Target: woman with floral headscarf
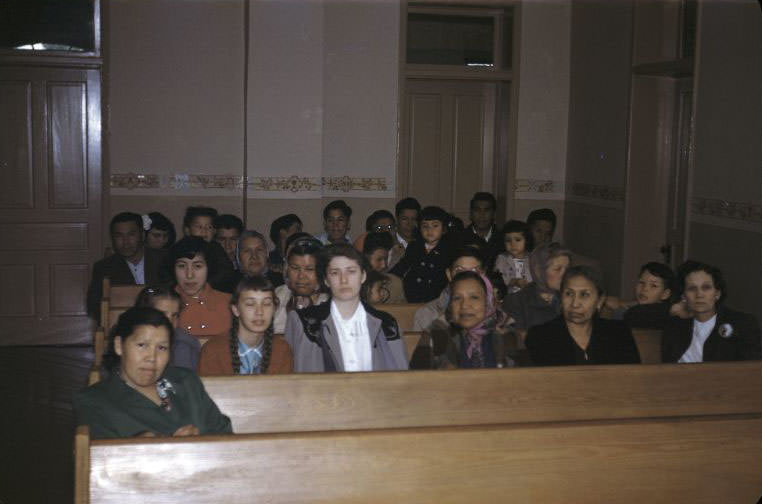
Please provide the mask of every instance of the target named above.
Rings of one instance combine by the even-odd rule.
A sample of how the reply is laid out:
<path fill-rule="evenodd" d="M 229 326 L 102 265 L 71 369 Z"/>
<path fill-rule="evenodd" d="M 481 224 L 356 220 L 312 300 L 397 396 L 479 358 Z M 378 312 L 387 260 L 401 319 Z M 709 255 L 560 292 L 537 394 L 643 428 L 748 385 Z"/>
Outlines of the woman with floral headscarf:
<path fill-rule="evenodd" d="M 506 297 L 502 305 L 505 312 L 515 320 L 515 328 L 523 338 L 531 327 L 542 324 L 557 317 L 561 313 L 560 294 L 561 281 L 571 262 L 571 253 L 557 242 L 538 245 L 532 252 L 530 256 L 530 266 L 533 282 L 521 290 Z"/>
<path fill-rule="evenodd" d="M 445 325 L 436 321 L 429 330 L 433 345 L 433 368 L 494 368 L 514 365 L 513 361 L 506 355 L 505 338 L 508 317 L 497 305 L 493 287 L 489 280 L 481 273 L 466 271 L 457 274 L 450 283 L 451 297 L 446 313 L 449 324 Z"/>

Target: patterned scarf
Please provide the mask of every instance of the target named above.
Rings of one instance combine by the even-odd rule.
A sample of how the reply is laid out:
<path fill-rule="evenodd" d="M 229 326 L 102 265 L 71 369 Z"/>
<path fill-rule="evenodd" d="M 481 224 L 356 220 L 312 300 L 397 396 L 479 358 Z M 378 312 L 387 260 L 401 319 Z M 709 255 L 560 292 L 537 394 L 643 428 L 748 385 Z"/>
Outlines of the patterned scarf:
<path fill-rule="evenodd" d="M 472 360 L 474 367 L 484 367 L 484 362 L 481 347 L 482 341 L 485 335 L 496 329 L 503 330 L 508 320 L 507 316 L 497 305 L 493 287 L 490 281 L 484 274 L 480 273 L 480 277 L 486 286 L 486 292 L 487 296 L 485 310 L 485 318 L 478 324 L 466 332 L 466 337 L 468 342 L 468 346 L 466 352 L 467 357 Z"/>

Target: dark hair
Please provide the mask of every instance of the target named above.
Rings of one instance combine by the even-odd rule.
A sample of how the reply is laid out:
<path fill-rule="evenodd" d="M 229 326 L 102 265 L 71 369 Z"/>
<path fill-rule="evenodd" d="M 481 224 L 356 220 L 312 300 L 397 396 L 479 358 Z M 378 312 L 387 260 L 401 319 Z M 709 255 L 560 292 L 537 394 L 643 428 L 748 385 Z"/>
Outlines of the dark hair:
<path fill-rule="evenodd" d="M 727 298 L 727 286 L 723 275 L 720 269 L 705 263 L 693 260 L 686 260 L 678 269 L 678 278 L 680 294 L 681 296 L 685 289 L 685 281 L 690 274 L 697 272 L 703 272 L 709 275 L 712 279 L 715 289 L 720 291 L 720 296 L 716 303 L 719 305 Z"/>
<path fill-rule="evenodd" d="M 234 229 L 240 234 L 242 233 L 244 228 L 243 221 L 235 215 L 229 214 L 223 214 L 216 217 L 213 221 L 213 227 L 218 230 L 219 229 Z"/>
<path fill-rule="evenodd" d="M 650 262 L 643 265 L 640 270 L 639 275 L 643 275 L 644 271 L 662 279 L 665 289 L 670 289 L 672 295 L 675 293 L 675 276 L 671 268 L 665 264 L 657 262 Z"/>
<path fill-rule="evenodd" d="M 411 197 L 407 197 L 399 201 L 395 206 L 395 215 L 398 217 L 405 210 L 415 210 L 420 213 L 421 209 L 421 205 L 416 199 Z"/>
<path fill-rule="evenodd" d="M 210 261 L 211 244 L 205 241 L 203 238 L 197 237 L 186 236 L 174 244 L 170 249 L 167 258 L 166 267 L 170 270 L 166 272 L 168 278 L 172 279 L 172 283 L 176 283 L 176 278 L 174 268 L 177 261 L 182 258 L 192 259 L 198 255 L 202 255 L 207 265 L 208 270 L 207 279 L 212 278 L 215 273 L 214 265 L 213 261 Z"/>
<path fill-rule="evenodd" d="M 285 245 L 286 261 L 295 255 L 300 256 L 310 255 L 317 257 L 318 253 L 322 250 L 323 246 L 322 242 L 321 242 L 308 233 L 300 232 L 292 235 L 287 239 Z"/>
<path fill-rule="evenodd" d="M 373 227 L 378 220 L 385 218 L 390 219 L 393 223 L 397 222 L 393 214 L 386 210 L 381 209 L 373 212 L 366 220 L 366 231 L 369 232 L 373 231 Z"/>
<path fill-rule="evenodd" d="M 535 222 L 540 221 L 547 221 L 551 223 L 553 231 L 554 229 L 555 231 L 557 219 L 555 214 L 552 209 L 546 208 L 532 210 L 527 218 L 527 225 L 531 227 Z"/>
<path fill-rule="evenodd" d="M 382 289 L 385 289 L 387 293 L 386 299 L 381 301 L 382 303 L 387 301 L 390 295 L 388 287 L 386 287 L 387 275 L 373 270 L 369 270 L 366 275 L 366 279 L 361 288 L 360 296 L 363 301 L 370 304 L 370 296 L 373 285 L 382 282 Z"/>
<path fill-rule="evenodd" d="M 115 225 L 119 223 L 128 222 L 134 222 L 136 225 L 139 232 L 143 233 L 143 224 L 142 217 L 136 213 L 130 212 L 123 212 L 118 214 L 113 217 L 110 223 L 109 231 L 113 236 Z"/>
<path fill-rule="evenodd" d="M 152 229 L 156 229 L 167 232 L 168 241 L 163 248 L 167 249 L 175 243 L 176 239 L 176 231 L 173 223 L 164 215 L 158 212 L 150 212 L 148 215 L 151 220 L 151 226 L 147 232 L 151 231 Z"/>
<path fill-rule="evenodd" d="M 323 248 L 318 255 L 317 262 L 318 266 L 317 271 L 320 284 L 325 281 L 328 266 L 333 258 L 340 257 L 345 257 L 358 263 L 363 271 L 367 273 L 370 269 L 366 257 L 349 244 L 333 244 Z"/>
<path fill-rule="evenodd" d="M 453 259 L 449 266 L 450 270 L 460 258 L 465 257 L 470 257 L 474 258 L 480 262 L 482 269 L 484 269 L 485 265 L 485 260 L 483 255 L 481 251 L 477 248 L 469 246 L 466 246 L 459 248 L 457 252 L 453 255 Z"/>
<path fill-rule="evenodd" d="M 234 291 L 231 300 L 231 305 L 236 305 L 239 300 L 242 293 L 249 290 L 256 291 L 272 292 L 274 307 L 273 319 L 265 332 L 262 359 L 260 366 L 260 374 L 264 374 L 267 370 L 271 360 L 274 335 L 273 323 L 279 300 L 275 294 L 275 288 L 270 280 L 265 277 L 259 276 L 245 277 L 239 282 Z M 239 338 L 238 340 L 239 321 L 238 317 L 233 316 L 231 328 L 229 336 L 230 350 L 232 360 L 233 374 L 239 374 L 241 365 L 240 357 L 238 353 Z"/>
<path fill-rule="evenodd" d="M 419 214 L 418 219 L 419 225 L 422 221 L 427 220 L 431 221 L 433 220 L 437 220 L 441 222 L 443 227 L 445 227 L 449 224 L 450 220 L 449 215 L 445 210 L 439 207 L 435 206 L 429 206 L 424 208 L 423 208 Z"/>
<path fill-rule="evenodd" d="M 394 240 L 390 234 L 386 232 L 371 232 L 366 235 L 363 246 L 363 255 L 368 256 L 378 249 L 391 250 L 394 245 Z"/>
<path fill-rule="evenodd" d="M 530 252 L 533 247 L 533 238 L 528 224 L 522 221 L 516 220 L 509 220 L 504 225 L 502 229 L 502 237 L 504 242 L 507 233 L 520 233 L 524 236 L 525 242 L 525 251 Z"/>
<path fill-rule="evenodd" d="M 269 234 L 270 239 L 277 249 L 279 245 L 280 237 L 280 231 L 285 230 L 297 223 L 301 226 L 303 221 L 295 214 L 291 213 L 276 218 L 271 224 Z"/>
<path fill-rule="evenodd" d="M 485 201 L 489 203 L 493 212 L 497 207 L 496 197 L 495 199 L 494 195 L 488 192 L 476 192 L 470 201 L 470 209 L 473 209 L 476 202 L 479 201 Z"/>
<path fill-rule="evenodd" d="M 348 206 L 344 200 L 334 200 L 324 207 L 323 212 L 323 220 L 327 220 L 330 211 L 335 210 L 340 210 L 344 215 L 347 219 L 351 218 L 352 213 L 352 209 Z"/>
<path fill-rule="evenodd" d="M 116 337 L 120 337 L 123 343 L 133 334 L 138 326 L 146 325 L 156 327 L 164 327 L 168 331 L 171 347 L 174 337 L 174 329 L 169 321 L 163 313 L 151 307 L 136 306 L 128 309 L 120 315 L 115 326 L 111 329 L 109 343 L 109 351 L 104 362 L 105 367 L 112 370 L 116 368 L 121 358 L 116 353 L 114 343 Z"/>
<path fill-rule="evenodd" d="M 561 291 L 563 291 L 570 279 L 577 277 L 583 277 L 592 283 L 595 287 L 599 297 L 605 296 L 606 291 L 603 282 L 603 278 L 601 272 L 596 268 L 586 265 L 579 265 L 577 266 L 571 266 L 566 270 L 561 283 Z"/>
<path fill-rule="evenodd" d="M 181 310 L 183 306 L 180 295 L 171 287 L 160 285 L 155 286 L 147 286 L 141 290 L 136 299 L 134 306 L 139 307 L 154 307 L 153 303 L 157 300 L 162 299 L 170 299 L 178 302 Z"/>
<path fill-rule="evenodd" d="M 189 228 L 195 218 L 203 216 L 208 217 L 213 221 L 218 217 L 218 213 L 216 209 L 210 207 L 198 206 L 189 206 L 186 210 L 183 221 L 183 226 Z"/>

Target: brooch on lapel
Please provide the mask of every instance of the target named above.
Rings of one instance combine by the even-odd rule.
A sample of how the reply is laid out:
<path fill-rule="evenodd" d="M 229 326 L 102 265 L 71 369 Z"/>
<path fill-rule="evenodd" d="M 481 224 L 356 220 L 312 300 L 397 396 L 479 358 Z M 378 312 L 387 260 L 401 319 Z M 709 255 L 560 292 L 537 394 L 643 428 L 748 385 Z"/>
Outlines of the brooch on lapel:
<path fill-rule="evenodd" d="M 171 402 L 169 398 L 169 393 L 175 394 L 174 389 L 170 381 L 165 378 L 161 378 L 156 384 L 156 387 L 158 395 L 161 401 L 160 407 L 166 411 L 171 411 Z"/>
<path fill-rule="evenodd" d="M 724 338 L 730 338 L 733 334 L 733 328 L 730 324 L 726 323 L 720 326 L 719 331 L 720 336 Z"/>

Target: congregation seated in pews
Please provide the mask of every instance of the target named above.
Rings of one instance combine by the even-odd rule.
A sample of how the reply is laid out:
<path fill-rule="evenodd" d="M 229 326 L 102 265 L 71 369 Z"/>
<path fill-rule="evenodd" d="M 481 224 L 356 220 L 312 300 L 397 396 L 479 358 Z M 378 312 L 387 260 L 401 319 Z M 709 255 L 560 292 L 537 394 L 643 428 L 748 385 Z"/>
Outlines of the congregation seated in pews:
<path fill-rule="evenodd" d="M 547 209 L 532 213 L 526 224 L 512 220 L 500 229 L 494 222 L 495 199 L 478 192 L 471 201 L 471 223 L 465 228 L 440 208 L 422 208 L 409 197 L 394 212 L 374 212 L 354 248 L 349 234 L 350 207 L 340 200 L 326 206 L 321 240 L 301 231 L 301 220 L 285 215 L 269 235 L 277 245 L 268 257 L 265 236 L 212 209 L 192 206 L 185 215 L 183 239 L 169 244 L 149 221 L 143 221 L 144 237 L 130 235 L 140 223 L 133 218 L 112 225 L 113 262 L 130 262 L 129 243 L 164 247 L 161 280 L 150 280 L 131 263 L 132 282 L 99 273 L 103 291 L 98 314 L 103 327 L 96 332 L 96 365 L 108 345 L 104 366 L 93 371 L 92 386 L 76 395 L 76 502 L 153 501 L 224 502 L 245 495 L 271 502 L 359 501 L 363 502 L 492 501 L 509 498 L 528 501 L 642 501 L 659 495 L 674 501 L 748 500 L 762 493 L 762 419 L 760 363 L 716 363 L 699 366 L 643 366 L 636 363 L 760 360 L 760 329 L 754 317 L 724 307 L 727 288 L 719 268 L 688 261 L 675 278 L 668 266 L 650 262 L 641 269 L 632 302 L 607 297 L 599 270 L 575 264 L 575 254 L 552 240 L 556 217 Z M 251 469 L 267 467 L 267 484 L 249 477 Z M 220 280 L 216 268 L 226 260 L 233 273 Z M 270 269 L 269 257 L 281 258 L 279 266 Z M 215 289 L 213 278 L 230 293 Z M 470 373 L 445 371 L 469 367 Z M 722 459 L 721 468 L 706 461 Z"/>

